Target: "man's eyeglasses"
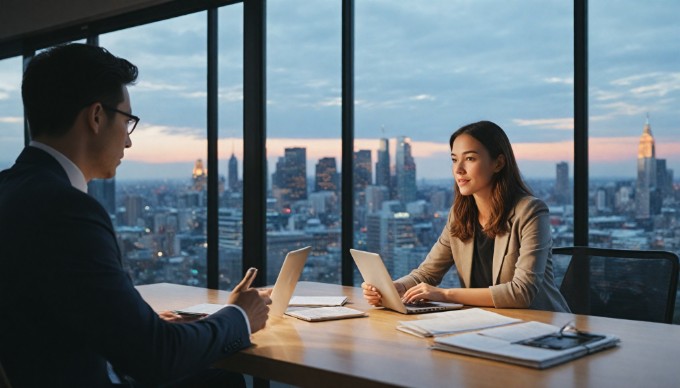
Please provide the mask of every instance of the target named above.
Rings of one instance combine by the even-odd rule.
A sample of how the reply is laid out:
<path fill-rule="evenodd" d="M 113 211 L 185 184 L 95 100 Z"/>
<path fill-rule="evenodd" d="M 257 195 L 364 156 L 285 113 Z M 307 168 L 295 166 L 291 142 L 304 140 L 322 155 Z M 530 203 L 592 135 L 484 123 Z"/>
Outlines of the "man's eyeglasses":
<path fill-rule="evenodd" d="M 131 135 L 136 127 L 140 119 L 139 117 L 125 112 L 104 104 L 101 104 L 103 108 L 114 112 L 119 113 L 128 117 L 127 124 L 127 131 L 128 135 Z"/>

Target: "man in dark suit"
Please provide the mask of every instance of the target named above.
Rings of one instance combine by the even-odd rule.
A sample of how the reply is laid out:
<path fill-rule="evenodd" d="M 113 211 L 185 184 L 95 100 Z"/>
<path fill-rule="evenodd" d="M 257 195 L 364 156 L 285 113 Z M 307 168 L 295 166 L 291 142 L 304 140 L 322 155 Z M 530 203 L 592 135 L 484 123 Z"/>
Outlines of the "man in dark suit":
<path fill-rule="evenodd" d="M 137 79 L 137 68 L 126 60 L 114 56 L 104 49 L 80 44 L 53 47 L 32 59 L 24 74 L 22 96 L 33 141 L 20 154 L 14 166 L 0 173 L 0 359 L 12 384 L 16 386 L 40 386 L 99 387 L 132 381 L 148 385 L 178 384 L 204 370 L 212 363 L 250 345 L 250 334 L 264 328 L 267 318 L 269 297 L 249 287 L 255 272 L 251 271 L 230 295 L 229 303 L 218 312 L 197 322 L 173 323 L 161 318 L 139 295 L 121 264 L 121 256 L 110 218 L 101 205 L 86 193 L 89 179 L 113 177 L 126 149 L 132 146 L 130 135 L 140 118 L 132 115 L 127 86 Z"/>

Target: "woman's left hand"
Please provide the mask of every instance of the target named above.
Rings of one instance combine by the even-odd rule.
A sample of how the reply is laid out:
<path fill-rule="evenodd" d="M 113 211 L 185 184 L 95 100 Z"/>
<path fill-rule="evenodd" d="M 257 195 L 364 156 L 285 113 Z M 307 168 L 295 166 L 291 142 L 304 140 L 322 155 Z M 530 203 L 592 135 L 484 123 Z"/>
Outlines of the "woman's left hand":
<path fill-rule="evenodd" d="M 432 301 L 447 301 L 446 296 L 445 289 L 439 288 L 425 283 L 421 283 L 407 290 L 401 300 L 405 303 L 416 303 L 427 300 Z"/>

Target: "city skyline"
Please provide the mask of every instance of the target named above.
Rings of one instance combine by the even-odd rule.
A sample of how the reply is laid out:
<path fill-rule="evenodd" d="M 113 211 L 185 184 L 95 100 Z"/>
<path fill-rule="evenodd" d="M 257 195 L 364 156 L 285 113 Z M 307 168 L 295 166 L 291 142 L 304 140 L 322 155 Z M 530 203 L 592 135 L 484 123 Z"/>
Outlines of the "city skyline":
<path fill-rule="evenodd" d="M 568 162 L 568 176 L 573 178 L 573 142 L 563 142 L 558 145 L 552 144 L 521 143 L 512 145 L 521 171 L 526 179 L 545 179 L 554 177 L 554 165 L 564 161 Z M 651 118 L 642 116 L 637 132 L 634 136 L 619 139 L 619 143 L 608 143 L 592 138 L 589 143 L 591 165 L 600 161 L 618 164 L 617 170 L 608 170 L 606 174 L 590 173 L 591 178 L 605 179 L 610 178 L 628 179 L 637 177 L 637 152 L 641 130 Z M 267 158 L 269 171 L 276 170 L 276 160 L 283 156 L 285 148 L 307 148 L 307 159 L 306 176 L 315 177 L 315 165 L 323 158 L 335 158 L 337 162 L 337 170 L 341 174 L 340 140 L 319 139 L 268 139 Z M 421 167 L 418 172 L 418 180 L 439 180 L 451 178 L 450 153 L 447 141 L 440 143 L 410 141 L 415 162 Z M 120 175 L 134 180 L 153 179 L 180 179 L 184 176 L 183 166 L 205 157 L 182 161 L 160 164 L 124 159 L 119 167 Z M 232 148 L 228 151 L 220 147 L 218 171 L 220 175 L 228 176 L 228 161 L 233 155 L 239 161 L 243 160 L 242 151 L 242 139 L 227 138 L 219 140 L 219 145 L 231 144 Z M 657 154 L 668 161 L 668 169 L 680 168 L 680 163 L 672 163 L 675 155 L 680 155 L 680 144 L 664 144 L 656 141 Z M 371 150 L 372 166 L 378 162 L 378 153 L 381 139 L 355 139 L 355 151 L 364 150 Z M 393 160 L 396 154 L 396 145 L 399 135 L 389 139 L 389 153 Z M 535 164 L 542 165 L 542 174 L 538 175 L 526 173 L 527 167 Z M 142 165 L 159 173 L 148 174 L 140 170 Z M 185 153 L 188 147 L 186 141 L 181 148 Z M 242 175 L 242 167 L 240 163 L 238 173 Z"/>
<path fill-rule="evenodd" d="M 488 118 L 503 127 L 510 137 L 523 173 L 528 178 L 552 177 L 552 165 L 562 160 L 573 161 L 573 4 L 561 1 L 531 1 L 488 8 L 483 2 L 455 1 L 430 1 L 414 7 L 404 3 L 374 0 L 356 3 L 355 60 L 355 150 L 371 148 L 380 137 L 411 136 L 416 161 L 425 179 L 439 179 L 448 177 L 448 137 L 458 126 Z M 590 177 L 634 177 L 636 160 L 626 150 L 635 149 L 645 113 L 649 111 L 657 142 L 657 151 L 667 159 L 668 169 L 680 168 L 680 122 L 677 111 L 680 88 L 680 74 L 677 70 L 680 28 L 673 15 L 680 13 L 680 2 L 660 1 L 653 4 L 626 1 L 614 10 L 604 2 L 589 2 L 589 95 Z M 100 35 L 100 45 L 140 66 L 140 83 L 130 88 L 133 111 L 142 118 L 119 172 L 119 179 L 181 178 L 179 165 L 206 156 L 205 123 L 205 12 Z M 267 126 L 270 169 L 284 147 L 310 146 L 310 165 L 323 156 L 340 156 L 340 2 L 272 1 L 268 3 L 267 104 Z M 242 159 L 242 116 L 242 4 L 220 7 L 219 146 L 221 159 L 228 158 L 233 146 L 238 158 Z M 22 58 L 0 60 L 0 169 L 10 166 L 23 145 L 23 112 L 20 99 Z M 318 20 L 301 29 L 295 20 Z M 486 27 L 490 21 L 499 27 L 492 31 Z"/>

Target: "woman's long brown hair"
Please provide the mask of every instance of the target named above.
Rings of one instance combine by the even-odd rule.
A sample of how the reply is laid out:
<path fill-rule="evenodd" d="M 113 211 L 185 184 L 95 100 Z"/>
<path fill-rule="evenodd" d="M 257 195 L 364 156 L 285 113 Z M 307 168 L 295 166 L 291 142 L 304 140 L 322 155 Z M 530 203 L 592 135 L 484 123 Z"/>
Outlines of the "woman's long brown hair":
<path fill-rule="evenodd" d="M 524 182 L 519 171 L 509 139 L 501 127 L 490 121 L 481 121 L 461 127 L 450 136 L 450 148 L 452 148 L 455 139 L 462 134 L 469 134 L 483 145 L 493 160 L 504 154 L 505 163 L 502 169 L 492 176 L 491 214 L 487 224 L 484 229 L 484 233 L 491 238 L 508 232 L 507 219 L 510 211 L 520 197 L 527 195 L 532 195 L 531 191 Z M 457 183 L 454 187 L 455 196 L 453 206 L 453 221 L 450 227 L 452 235 L 466 241 L 473 237 L 478 211 L 473 195 L 463 196 L 460 192 Z"/>

